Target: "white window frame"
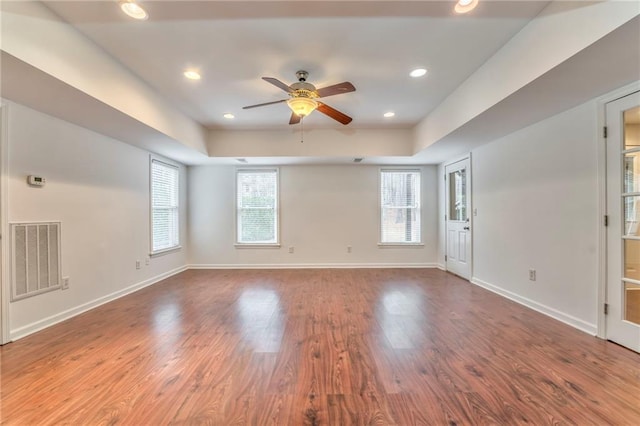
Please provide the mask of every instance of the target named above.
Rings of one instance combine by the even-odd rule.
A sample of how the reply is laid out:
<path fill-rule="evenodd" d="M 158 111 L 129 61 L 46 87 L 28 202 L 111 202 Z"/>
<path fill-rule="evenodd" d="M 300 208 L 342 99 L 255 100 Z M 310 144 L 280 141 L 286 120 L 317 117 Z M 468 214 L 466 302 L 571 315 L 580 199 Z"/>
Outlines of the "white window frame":
<path fill-rule="evenodd" d="M 377 189 L 378 195 L 378 234 L 379 238 L 378 246 L 382 248 L 387 247 L 420 247 L 424 246 L 423 236 L 422 211 L 422 202 L 423 174 L 421 169 L 417 168 L 380 168 L 378 175 L 378 185 Z M 385 172 L 418 173 L 419 189 L 417 193 L 418 200 L 417 215 L 420 228 L 419 237 L 419 241 L 413 242 L 382 242 L 383 232 L 383 225 L 382 184 L 382 177 Z"/>
<path fill-rule="evenodd" d="M 167 160 L 161 157 L 150 155 L 149 160 L 149 239 L 150 249 L 149 256 L 152 257 L 158 256 L 182 249 L 180 242 L 181 236 L 180 228 L 181 226 L 180 209 L 180 166 L 176 163 Z M 176 207 L 177 217 L 177 236 L 178 236 L 176 245 L 164 248 L 158 250 L 154 250 L 153 241 L 153 235 L 154 231 L 153 226 L 153 212 L 154 208 L 153 203 L 153 163 L 158 163 L 164 166 L 174 168 L 177 170 L 177 197 L 178 203 Z"/>
<path fill-rule="evenodd" d="M 241 167 L 236 168 L 235 179 L 234 204 L 235 234 L 235 248 L 280 248 L 280 187 L 279 168 L 275 167 L 260 167 L 246 168 Z M 240 223 L 239 218 L 240 211 L 238 207 L 238 192 L 239 188 L 238 183 L 238 178 L 241 173 L 250 173 L 253 172 L 258 172 L 262 173 L 267 172 L 275 172 L 276 176 L 275 199 L 275 242 L 242 242 L 238 240 L 240 235 L 239 228 Z"/>

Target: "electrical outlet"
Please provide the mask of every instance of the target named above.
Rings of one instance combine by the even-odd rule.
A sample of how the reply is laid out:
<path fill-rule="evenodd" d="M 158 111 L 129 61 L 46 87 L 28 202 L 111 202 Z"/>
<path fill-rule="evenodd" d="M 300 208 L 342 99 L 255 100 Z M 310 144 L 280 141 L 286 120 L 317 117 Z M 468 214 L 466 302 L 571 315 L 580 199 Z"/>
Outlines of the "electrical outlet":
<path fill-rule="evenodd" d="M 352 246 L 347 246 L 347 253 L 351 253 L 352 251 Z"/>
<path fill-rule="evenodd" d="M 141 262 L 140 260 L 136 260 L 136 268 L 137 270 L 141 269 Z"/>
<path fill-rule="evenodd" d="M 529 272 L 529 280 L 534 281 L 536 281 L 536 270 L 534 269 L 530 269 Z"/>
<path fill-rule="evenodd" d="M 477 208 L 474 208 L 473 211 L 473 215 L 474 217 L 477 216 L 478 213 Z"/>
<path fill-rule="evenodd" d="M 146 256 L 145 261 L 145 265 L 148 266 L 149 266 L 150 262 L 150 257 L 148 256 Z"/>
<path fill-rule="evenodd" d="M 63 277 L 62 280 L 61 289 L 63 290 L 67 290 L 69 287 L 69 277 Z"/>
<path fill-rule="evenodd" d="M 288 253 L 292 254 L 293 252 L 294 254 L 294 247 L 292 246 L 291 245 L 288 249 Z"/>

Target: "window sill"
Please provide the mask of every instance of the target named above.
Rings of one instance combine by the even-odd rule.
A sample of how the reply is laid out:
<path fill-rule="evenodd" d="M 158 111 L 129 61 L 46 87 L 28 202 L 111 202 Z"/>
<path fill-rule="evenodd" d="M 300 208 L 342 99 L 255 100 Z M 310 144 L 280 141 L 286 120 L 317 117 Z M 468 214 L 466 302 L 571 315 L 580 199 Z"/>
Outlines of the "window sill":
<path fill-rule="evenodd" d="M 182 247 L 178 245 L 178 246 L 173 247 L 152 252 L 148 256 L 152 258 L 162 256 L 174 252 L 178 251 L 182 249 Z"/>
<path fill-rule="evenodd" d="M 398 242 L 396 243 L 378 243 L 378 247 L 381 248 L 421 248 L 425 246 L 425 244 L 423 243 L 402 243 Z"/>
<path fill-rule="evenodd" d="M 278 243 L 266 243 L 262 244 L 250 243 L 235 243 L 234 245 L 236 249 L 263 249 L 261 248 L 270 249 L 274 249 L 279 248 L 282 246 Z"/>

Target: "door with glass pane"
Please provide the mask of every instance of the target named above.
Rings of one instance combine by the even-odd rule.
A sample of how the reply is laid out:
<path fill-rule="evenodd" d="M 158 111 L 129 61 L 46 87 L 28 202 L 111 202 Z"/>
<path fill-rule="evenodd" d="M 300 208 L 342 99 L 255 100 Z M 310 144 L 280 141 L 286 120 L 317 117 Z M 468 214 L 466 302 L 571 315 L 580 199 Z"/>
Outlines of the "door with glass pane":
<path fill-rule="evenodd" d="M 8 343 L 9 337 L 8 310 L 8 292 L 4 285 L 9 285 L 9 283 L 4 281 L 3 277 L 2 262 L 0 261 L 0 345 Z M 3 167 L 6 154 L 6 145 L 8 142 L 5 138 L 7 107 L 0 104 L 0 175 L 4 175 L 6 171 Z M 0 259 L 2 258 L 3 245 L 5 242 L 0 239 Z M 3 190 L 2 179 L 0 177 L 0 191 Z M 0 230 L 2 230 L 2 220 L 0 220 Z M 2 199 L 2 193 L 0 192 L 0 199 Z M 3 219 L 1 212 L 0 214 L 0 219 Z"/>
<path fill-rule="evenodd" d="M 606 104 L 607 143 L 607 211 L 609 222 L 607 230 L 607 295 L 608 313 L 606 319 L 606 334 L 608 339 L 636 351 L 640 351 L 640 92 Z"/>
<path fill-rule="evenodd" d="M 446 254 L 445 261 L 447 270 L 466 279 L 470 279 L 471 273 L 471 226 L 469 213 L 470 201 L 470 160 L 467 158 L 455 163 L 445 166 L 445 179 L 446 227 L 445 231 L 446 237 Z"/>

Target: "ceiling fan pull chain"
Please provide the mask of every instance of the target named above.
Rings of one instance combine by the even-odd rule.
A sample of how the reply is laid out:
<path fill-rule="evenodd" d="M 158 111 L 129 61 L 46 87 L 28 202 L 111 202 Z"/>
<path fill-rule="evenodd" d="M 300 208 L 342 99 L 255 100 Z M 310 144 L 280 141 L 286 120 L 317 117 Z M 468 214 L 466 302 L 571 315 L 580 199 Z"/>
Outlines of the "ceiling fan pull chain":
<path fill-rule="evenodd" d="M 305 142 L 304 141 L 304 117 L 301 117 L 300 123 L 301 125 L 301 143 Z"/>

